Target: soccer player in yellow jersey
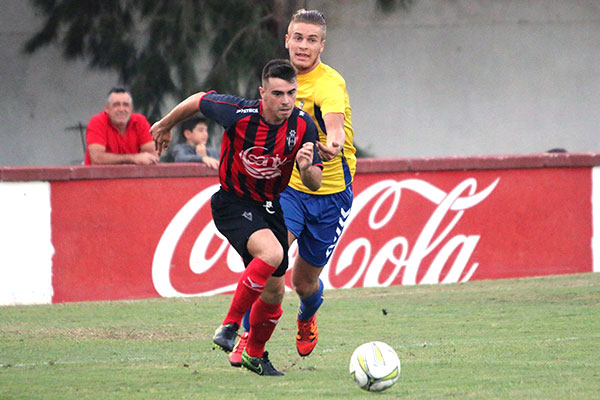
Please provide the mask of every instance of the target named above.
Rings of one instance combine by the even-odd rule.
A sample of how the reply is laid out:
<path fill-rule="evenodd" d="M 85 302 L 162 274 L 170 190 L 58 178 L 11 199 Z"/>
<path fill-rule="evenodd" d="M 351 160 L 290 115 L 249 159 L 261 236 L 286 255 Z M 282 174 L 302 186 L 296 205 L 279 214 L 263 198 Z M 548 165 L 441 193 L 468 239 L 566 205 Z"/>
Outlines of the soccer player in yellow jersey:
<path fill-rule="evenodd" d="M 331 67 L 321 62 L 320 56 L 324 49 L 326 33 L 326 21 L 322 13 L 316 10 L 299 10 L 292 16 L 286 37 L 286 47 L 289 51 L 290 60 L 296 69 L 298 80 L 297 106 L 311 115 L 317 126 L 319 133 L 318 151 L 324 163 L 321 189 L 312 193 L 302 183 L 296 168 L 293 173 L 289 186 L 282 194 L 282 206 L 287 227 L 289 243 L 298 240 L 298 255 L 293 266 L 292 283 L 300 299 L 297 323 L 298 327 L 296 342 L 298 353 L 302 356 L 308 356 L 317 344 L 318 336 L 316 313 L 323 300 L 323 282 L 318 278 L 323 268 L 327 263 L 338 241 L 350 212 L 353 197 L 352 183 L 356 167 L 356 160 L 349 98 L 343 77 Z"/>
<path fill-rule="evenodd" d="M 308 356 L 317 344 L 318 336 L 316 313 L 323 301 L 323 284 L 319 276 L 334 250 L 349 215 L 353 199 L 352 184 L 356 166 L 356 160 L 351 117 L 351 109 L 344 79 L 336 70 L 321 62 L 320 56 L 324 49 L 326 33 L 326 21 L 322 13 L 316 10 L 306 10 L 300 9 L 291 17 L 285 42 L 291 62 L 297 71 L 298 87 L 296 106 L 311 115 L 318 128 L 319 140 L 316 144 L 324 165 L 321 188 L 316 192 L 312 192 L 302 184 L 297 168 L 293 172 L 289 185 L 281 194 L 280 198 L 288 233 L 289 245 L 298 240 L 298 255 L 293 266 L 292 283 L 300 299 L 297 323 L 296 347 L 300 356 Z M 247 340 L 247 332 L 241 335 L 238 344 L 230 356 L 230 363 L 236 367 Z M 245 317 L 244 327 L 248 329 L 248 323 Z"/>

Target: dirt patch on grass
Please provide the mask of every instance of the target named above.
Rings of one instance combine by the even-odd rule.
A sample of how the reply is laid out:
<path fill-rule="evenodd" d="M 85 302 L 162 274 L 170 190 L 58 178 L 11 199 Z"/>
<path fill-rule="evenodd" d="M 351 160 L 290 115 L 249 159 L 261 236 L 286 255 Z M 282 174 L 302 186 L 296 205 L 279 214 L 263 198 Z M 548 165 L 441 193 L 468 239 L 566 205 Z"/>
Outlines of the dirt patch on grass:
<path fill-rule="evenodd" d="M 179 341 L 205 339 L 209 336 L 201 332 L 193 332 L 171 331 L 167 330 L 159 331 L 112 327 L 108 328 L 82 327 L 75 328 L 61 327 L 46 327 L 33 329 L 29 329 L 25 327 L 0 327 L 0 337 L 11 338 L 48 338 L 63 338 L 78 341 L 110 339 L 119 340 L 136 340 L 159 341 Z"/>

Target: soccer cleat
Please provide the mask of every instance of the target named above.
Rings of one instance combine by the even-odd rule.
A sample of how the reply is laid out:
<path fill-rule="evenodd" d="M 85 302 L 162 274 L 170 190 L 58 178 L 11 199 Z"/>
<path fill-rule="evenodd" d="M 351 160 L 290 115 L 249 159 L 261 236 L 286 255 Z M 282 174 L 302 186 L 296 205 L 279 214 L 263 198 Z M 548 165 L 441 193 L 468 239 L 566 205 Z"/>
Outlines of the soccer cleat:
<path fill-rule="evenodd" d="M 318 341 L 318 331 L 316 319 L 316 314 L 308 320 L 304 321 L 297 320 L 298 330 L 296 337 L 296 344 L 297 350 L 300 356 L 305 357 L 311 353 L 315 347 Z"/>
<path fill-rule="evenodd" d="M 239 340 L 233 349 L 229 356 L 229 360 L 232 367 L 241 367 L 242 363 L 242 353 L 247 345 L 248 339 L 248 332 L 243 332 L 240 336 Z"/>
<path fill-rule="evenodd" d="M 241 362 L 242 367 L 251 371 L 259 375 L 266 376 L 283 376 L 284 374 L 274 368 L 268 357 L 268 352 L 266 351 L 264 352 L 262 357 L 250 357 L 244 348 L 242 353 Z"/>
<path fill-rule="evenodd" d="M 228 353 L 232 351 L 235 344 L 235 341 L 239 327 L 238 323 L 228 323 L 217 328 L 213 337 L 213 342 L 216 347 Z"/>

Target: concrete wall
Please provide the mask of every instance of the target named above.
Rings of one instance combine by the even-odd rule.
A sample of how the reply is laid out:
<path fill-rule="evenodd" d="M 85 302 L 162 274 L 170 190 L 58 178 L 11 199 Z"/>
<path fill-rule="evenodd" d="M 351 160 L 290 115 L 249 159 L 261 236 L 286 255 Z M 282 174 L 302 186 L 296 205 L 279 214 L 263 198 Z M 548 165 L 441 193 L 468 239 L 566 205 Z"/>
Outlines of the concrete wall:
<path fill-rule="evenodd" d="M 350 92 L 357 143 L 376 157 L 411 157 L 535 153 L 559 146 L 574 152 L 597 152 L 600 147 L 600 2 L 591 0 L 417 0 L 411 10 L 382 15 L 371 1 L 345 0 L 341 1 L 307 1 L 307 7 L 324 9 L 329 21 L 328 40 L 323 60 L 344 74 Z M 115 74 L 88 70 L 84 61 L 65 63 L 56 47 L 48 47 L 31 56 L 22 55 L 23 42 L 42 24 L 27 1 L 3 0 L 0 18 L 0 142 L 0 166 L 77 164 L 83 159 L 79 133 L 68 128 L 88 121 L 89 117 L 101 109 L 107 89 L 116 83 Z"/>
<path fill-rule="evenodd" d="M 325 7 L 329 16 L 328 42 L 323 60 L 338 68 L 346 78 L 350 93 L 358 143 L 371 150 L 376 156 L 399 157 L 521 153 L 541 152 L 556 146 L 579 152 L 598 151 L 600 142 L 600 2 L 577 0 L 560 1 L 546 0 L 417 0 L 409 12 L 398 11 L 385 17 L 378 13 L 371 2 L 345 0 L 342 7 L 325 1 L 309 3 Z"/>

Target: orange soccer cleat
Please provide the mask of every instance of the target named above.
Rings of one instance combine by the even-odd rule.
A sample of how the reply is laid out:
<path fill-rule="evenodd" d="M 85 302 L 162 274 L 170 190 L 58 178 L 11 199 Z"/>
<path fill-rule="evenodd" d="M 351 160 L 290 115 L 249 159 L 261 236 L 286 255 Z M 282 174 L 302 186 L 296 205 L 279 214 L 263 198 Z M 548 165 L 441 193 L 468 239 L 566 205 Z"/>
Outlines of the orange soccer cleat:
<path fill-rule="evenodd" d="M 233 350 L 229 355 L 229 359 L 231 366 L 236 367 L 241 367 L 242 363 L 242 354 L 247 345 L 248 339 L 248 332 L 243 332 L 240 336 L 239 340 L 233 349 Z"/>
<path fill-rule="evenodd" d="M 308 320 L 304 321 L 297 320 L 298 330 L 296 337 L 296 344 L 297 350 L 300 356 L 305 357 L 311 353 L 315 347 L 318 341 L 318 331 L 316 319 L 316 314 Z"/>

